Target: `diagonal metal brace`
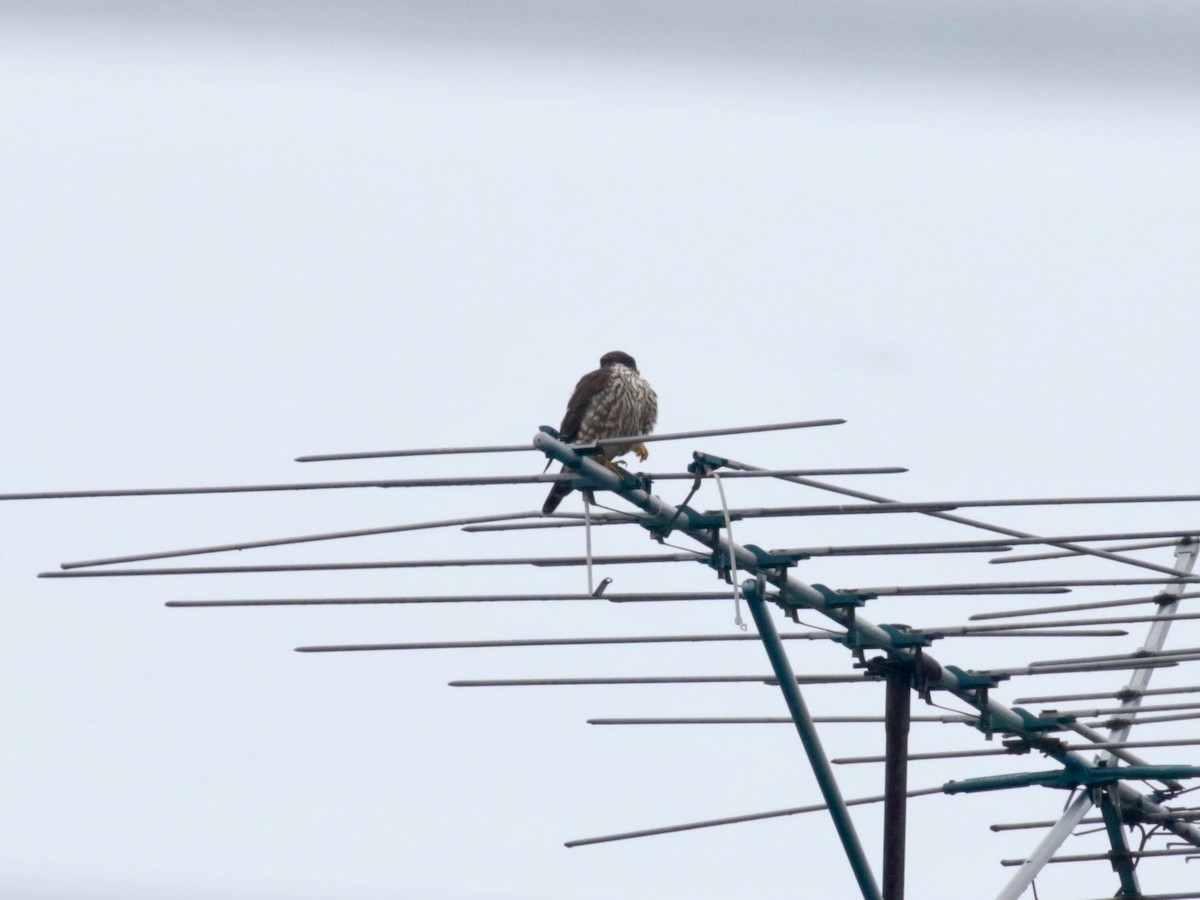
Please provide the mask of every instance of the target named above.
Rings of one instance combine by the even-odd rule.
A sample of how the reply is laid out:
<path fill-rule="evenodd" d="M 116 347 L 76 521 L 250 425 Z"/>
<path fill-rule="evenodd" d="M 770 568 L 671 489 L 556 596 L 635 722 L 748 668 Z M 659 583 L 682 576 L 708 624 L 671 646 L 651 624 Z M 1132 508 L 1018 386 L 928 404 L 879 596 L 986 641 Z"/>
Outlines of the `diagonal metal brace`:
<path fill-rule="evenodd" d="M 880 900 L 881 896 L 843 797 L 826 755 L 765 601 L 754 580 L 746 580 L 742 585 L 743 594 L 753 617 L 813 771 L 865 900 Z"/>
<path fill-rule="evenodd" d="M 1110 787 L 1097 792 L 1100 806 L 1111 848 L 1109 856 L 1113 871 L 1117 873 L 1121 886 L 1116 898 L 1137 898 L 1142 897 L 1133 859 L 1130 854 L 1119 806 L 1114 800 L 1112 791 Z"/>

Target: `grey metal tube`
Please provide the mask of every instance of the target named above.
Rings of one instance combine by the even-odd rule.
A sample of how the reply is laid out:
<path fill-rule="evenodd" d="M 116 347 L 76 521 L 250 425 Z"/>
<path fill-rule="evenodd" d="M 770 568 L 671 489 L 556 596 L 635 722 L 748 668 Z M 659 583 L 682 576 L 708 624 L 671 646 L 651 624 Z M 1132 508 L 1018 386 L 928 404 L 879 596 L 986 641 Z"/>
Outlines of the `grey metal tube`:
<path fill-rule="evenodd" d="M 903 900 L 905 883 L 908 742 L 911 714 L 911 692 L 908 679 L 898 672 L 889 676 L 886 691 L 885 720 L 886 744 L 884 803 L 883 900 Z"/>

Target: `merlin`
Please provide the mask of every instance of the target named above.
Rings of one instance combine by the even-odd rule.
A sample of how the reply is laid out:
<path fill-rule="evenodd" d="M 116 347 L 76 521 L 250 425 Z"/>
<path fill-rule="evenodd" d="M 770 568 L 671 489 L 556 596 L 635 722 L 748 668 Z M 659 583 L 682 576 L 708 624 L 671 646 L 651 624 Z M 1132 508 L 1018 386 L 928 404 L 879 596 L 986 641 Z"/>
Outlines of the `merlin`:
<path fill-rule="evenodd" d="M 640 374 L 635 361 L 628 353 L 613 351 L 602 356 L 599 368 L 583 376 L 578 382 L 572 394 L 559 430 L 559 439 L 570 444 L 588 444 L 611 437 L 647 435 L 652 431 L 657 419 L 657 398 L 655 392 Z M 644 462 L 649 453 L 641 441 L 603 445 L 598 460 L 611 466 L 616 458 L 632 451 Z M 566 482 L 556 482 L 543 506 L 543 515 L 553 512 L 572 489 Z"/>

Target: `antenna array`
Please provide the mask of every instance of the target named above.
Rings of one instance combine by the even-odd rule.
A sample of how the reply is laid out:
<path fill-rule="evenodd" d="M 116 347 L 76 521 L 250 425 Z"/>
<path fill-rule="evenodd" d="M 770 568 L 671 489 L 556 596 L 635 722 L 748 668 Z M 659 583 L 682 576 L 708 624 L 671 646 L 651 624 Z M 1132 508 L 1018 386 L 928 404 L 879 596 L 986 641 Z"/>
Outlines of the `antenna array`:
<path fill-rule="evenodd" d="M 1058 820 L 995 824 L 993 831 L 1044 829 L 1043 837 L 1026 857 L 1000 861 L 1016 869 L 996 900 L 1017 900 L 1047 864 L 1111 864 L 1120 897 L 1151 899 L 1139 885 L 1144 861 L 1200 855 L 1200 811 L 1181 802 L 1200 766 L 1152 763 L 1134 752 L 1179 750 L 1200 740 L 1130 739 L 1133 726 L 1200 718 L 1200 705 L 1183 699 L 1143 704 L 1145 698 L 1195 693 L 1200 687 L 1149 688 L 1154 671 L 1200 660 L 1200 648 L 1167 649 L 1172 624 L 1200 617 L 1179 607 L 1196 595 L 1200 529 L 1039 535 L 963 516 L 959 509 L 1194 503 L 1200 495 L 964 499 L 904 502 L 833 484 L 819 478 L 902 473 L 903 467 L 765 469 L 696 450 L 686 472 L 633 473 L 597 462 L 598 446 L 567 445 L 545 427 L 529 443 L 300 456 L 298 462 L 533 451 L 564 466 L 562 474 L 421 478 L 200 487 L 40 492 L 0 495 L 0 500 L 13 500 L 388 488 L 472 487 L 567 482 L 584 496 L 584 513 L 509 512 L 69 561 L 39 577 L 75 579 L 301 571 L 516 566 L 587 569 L 586 592 L 172 600 L 173 608 L 277 606 L 550 602 L 615 603 L 687 603 L 724 599 L 745 602 L 755 626 L 754 633 L 560 637 L 306 645 L 295 649 L 305 654 L 562 646 L 760 642 L 771 671 L 751 674 L 458 680 L 455 687 L 539 687 L 571 685 L 765 683 L 780 691 L 788 716 L 594 717 L 590 723 L 615 727 L 792 725 L 821 792 L 821 803 L 569 840 L 569 848 L 816 812 L 830 816 L 858 892 L 867 900 L 901 900 L 905 889 L 906 821 L 909 798 L 965 793 L 1009 792 L 1038 785 L 1074 792 Z M 130 564 L 449 527 L 471 532 L 582 528 L 587 536 L 584 555 L 484 557 L 246 565 L 139 566 Z M 1122 577 L 838 586 L 804 582 L 794 574 L 799 563 L 835 558 L 965 555 L 998 554 L 993 564 L 1068 558 L 1103 559 L 1138 571 Z M 995 535 L 991 538 L 763 548 L 733 538 L 761 519 L 851 520 L 864 515 L 924 516 Z M 966 621 L 926 627 L 876 623 L 865 614 L 869 604 L 888 598 L 1040 595 L 1111 586 L 1148 587 L 1140 597 L 979 612 Z M 968 668 L 942 663 L 930 651 L 935 642 L 949 638 L 1111 637 L 1125 635 L 1134 627 L 1147 626 L 1146 638 L 1134 652 L 1037 660 L 1017 666 Z M 656 483 L 692 482 L 692 494 L 705 480 L 770 479 L 854 499 L 846 504 L 727 507 L 707 510 L 672 504 L 656 492 Z M 610 577 L 595 585 L 595 567 L 648 564 L 704 567 L 730 586 L 726 591 L 608 591 Z M 909 764 L 937 760 L 1027 756 L 1047 759 L 1046 768 L 999 774 L 989 772 L 912 790 L 908 785 Z M 1014 704 L 1057 704 L 1036 712 L 997 699 L 1012 678 L 1080 673 L 1127 673 L 1126 685 L 1103 692 L 1042 694 L 1015 699 Z M 804 691 L 816 685 L 884 682 L 886 694 L 882 715 L 812 715 Z M 817 725 L 874 721 L 883 725 L 885 753 L 828 759 Z M 962 724 L 1001 747 L 910 754 L 912 723 Z M 796 673 L 785 645 L 813 641 L 839 644 L 847 650 L 850 667 L 842 672 Z M 592 555 L 591 530 L 601 526 L 637 530 L 674 552 Z M 616 438 L 600 444 L 767 433 L 842 424 L 841 418 Z M 848 810 L 850 806 L 883 806 L 884 837 L 879 881 Z M 883 794 L 845 799 L 835 772 L 838 767 L 883 764 Z M 1105 853 L 1061 854 L 1062 844 L 1084 825 L 1102 826 L 1110 847 Z M 949 714 L 920 716 L 911 711 L 913 695 L 935 706 L 934 697 L 960 706 Z M 779 614 L 797 624 L 801 614 L 823 616 L 826 626 L 800 631 L 776 626 Z M 1045 619 L 1043 616 L 1134 606 L 1130 614 Z M 1149 561 L 1128 553 L 1173 546 L 1174 561 Z M 593 512 L 597 493 L 624 502 L 627 508 Z M 1149 839 L 1167 835 L 1184 846 L 1147 850 Z M 1131 849 L 1128 833 L 1136 825 L 1146 837 Z"/>

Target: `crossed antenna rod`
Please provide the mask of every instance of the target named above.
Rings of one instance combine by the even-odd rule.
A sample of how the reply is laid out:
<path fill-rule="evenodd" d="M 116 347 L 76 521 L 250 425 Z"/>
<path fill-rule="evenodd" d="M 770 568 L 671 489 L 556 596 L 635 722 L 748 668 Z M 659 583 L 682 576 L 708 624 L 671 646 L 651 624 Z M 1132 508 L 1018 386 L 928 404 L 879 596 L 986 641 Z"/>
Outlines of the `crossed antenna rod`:
<path fill-rule="evenodd" d="M 845 424 L 847 420 L 840 418 L 827 418 L 786 423 L 764 424 L 679 432 L 611 437 L 598 440 L 591 444 L 577 445 L 582 447 L 600 447 L 617 444 L 683 440 L 705 437 L 726 436 L 789 430 Z M 458 454 L 524 452 L 534 449 L 529 443 L 520 444 L 374 451 L 298 456 L 296 462 L 343 461 L 382 458 Z"/>
<path fill-rule="evenodd" d="M 1169 793 L 1200 770 L 1148 765 L 1130 752 L 1142 746 L 1182 746 L 1187 742 L 1132 742 L 1127 739 L 1132 722 L 1160 721 L 1142 713 L 1190 709 L 1189 703 L 1140 706 L 1152 670 L 1200 658 L 1200 651 L 1163 651 L 1170 622 L 1196 617 L 1174 612 L 1186 584 L 1193 582 L 1195 530 L 1040 536 L 956 515 L 959 508 L 1197 502 L 1198 494 L 902 502 L 814 480 L 817 476 L 901 473 L 902 467 L 765 469 L 699 452 L 689 472 L 644 474 L 612 471 L 591 458 L 606 443 L 686 439 L 842 424 L 839 419 L 613 438 L 589 447 L 566 446 L 545 428 L 530 444 L 300 456 L 302 462 L 463 453 L 511 452 L 534 449 L 565 466 L 556 474 L 3 494 L 0 500 L 218 493 L 384 487 L 425 487 L 536 484 L 565 481 L 582 490 L 607 490 L 634 504 L 633 513 L 573 514 L 507 513 L 168 550 L 62 563 L 60 571 L 41 573 L 51 578 L 503 565 L 568 566 L 700 561 L 736 585 L 739 570 L 754 577 L 734 588 L 744 596 L 757 625 L 757 635 L 679 635 L 313 645 L 295 648 L 305 653 L 761 640 L 774 675 L 482 680 L 452 682 L 454 686 L 474 687 L 758 681 L 779 687 L 791 714 L 786 719 L 594 719 L 593 724 L 696 724 L 782 722 L 796 727 L 826 802 L 816 806 L 626 833 L 632 837 L 818 810 L 829 812 L 863 897 L 899 900 L 903 897 L 904 811 L 908 796 L 1012 788 L 1035 784 L 1089 787 L 1081 793 L 1100 798 L 1115 852 L 1132 852 L 1119 846 L 1121 815 L 1155 823 L 1200 847 L 1194 816 L 1162 805 L 1161 794 L 1143 795 L 1128 783 L 1131 779 L 1162 782 Z M 248 566 L 111 568 L 119 564 L 454 526 L 471 531 L 540 527 L 585 527 L 636 524 L 660 539 L 679 532 L 702 549 L 672 553 L 593 557 L 554 557 L 481 558 Z M 894 585 L 833 589 L 790 578 L 788 568 L 800 561 L 819 557 L 998 552 L 1032 544 L 1058 548 L 1058 552 L 1009 557 L 1017 561 L 1086 554 L 1149 570 L 1159 577 Z M 1158 615 L 922 628 L 873 625 L 857 612 L 870 599 L 893 596 L 942 596 L 1059 593 L 1073 588 L 1133 584 L 1159 587 L 1155 596 L 1117 603 L 1158 602 Z M 768 551 L 733 541 L 730 522 L 765 518 L 874 515 L 916 513 L 1001 534 L 986 541 L 939 541 L 788 548 Z M 913 791 L 906 789 L 908 759 L 950 757 L 907 754 L 907 724 L 921 721 L 958 722 L 984 732 L 1011 735 L 1004 751 L 958 751 L 962 755 L 1010 755 L 1035 749 L 1061 764 L 1062 771 L 971 779 Z M 941 665 L 925 651 L 933 641 L 951 637 L 1119 635 L 1125 630 L 1103 626 L 1151 622 L 1152 638 L 1139 654 L 1045 660 L 1025 666 L 972 671 Z M 718 478 L 774 478 L 867 501 L 856 504 L 731 508 L 704 512 L 668 504 L 650 493 L 654 482 L 711 477 Z M 989 695 L 999 682 L 1015 676 L 1106 670 L 1134 672 L 1117 706 L 1032 714 L 1005 706 Z M 887 753 L 881 757 L 835 760 L 839 764 L 879 760 L 886 766 L 884 795 L 844 801 L 813 726 L 816 722 L 882 721 L 887 728 Z M 527 601 L 653 602 L 728 599 L 730 592 L 606 593 L 607 578 L 596 591 L 554 594 L 187 600 L 169 601 L 172 607 Z M 841 681 L 885 681 L 886 716 L 812 717 L 808 712 L 799 686 Z M 862 660 L 866 649 L 884 652 L 856 676 L 795 675 L 782 648 L 786 640 L 834 640 L 845 644 Z M 884 803 L 885 839 L 882 894 L 866 859 L 846 807 L 875 801 Z M 912 716 L 911 690 L 946 690 L 974 709 L 971 715 Z M 839 629 L 779 634 L 765 608 L 771 602 L 793 615 L 802 609 L 820 612 Z M 1176 566 L 1164 566 L 1120 554 L 1167 544 L 1178 545 Z M 1041 848 L 1024 861 L 1012 884 L 1059 857 L 1040 858 Z M 1111 714 L 1107 736 L 1077 718 Z M 1087 742 L 1070 744 L 1047 735 L 1071 729 Z M 619 838 L 610 836 L 568 843 L 569 847 Z M 1062 611 L 1096 608 L 1104 603 L 1058 607 Z M 1105 550 L 1086 543 L 1124 541 Z M 1079 754 L 1103 751 L 1093 764 Z M 1135 883 L 1122 874 L 1122 891 Z"/>

